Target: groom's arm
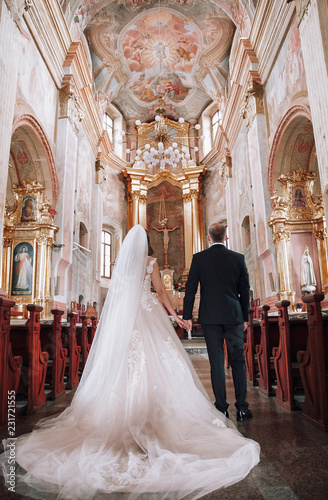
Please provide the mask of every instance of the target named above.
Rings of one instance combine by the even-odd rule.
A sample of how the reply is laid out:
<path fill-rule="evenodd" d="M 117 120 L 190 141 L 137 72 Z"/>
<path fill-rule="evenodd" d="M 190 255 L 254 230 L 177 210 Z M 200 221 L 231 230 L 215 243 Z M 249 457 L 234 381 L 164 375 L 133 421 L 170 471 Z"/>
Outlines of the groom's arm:
<path fill-rule="evenodd" d="M 186 283 L 184 300 L 183 307 L 183 318 L 188 320 L 192 320 L 192 315 L 195 297 L 197 291 L 199 279 L 199 274 L 198 270 L 197 259 L 194 254 L 189 272 L 188 279 Z"/>
<path fill-rule="evenodd" d="M 243 260 L 242 268 L 239 280 L 238 287 L 239 298 L 243 314 L 244 320 L 246 323 L 248 320 L 249 307 L 250 299 L 250 292 L 249 277 L 247 268 L 244 259 Z"/>

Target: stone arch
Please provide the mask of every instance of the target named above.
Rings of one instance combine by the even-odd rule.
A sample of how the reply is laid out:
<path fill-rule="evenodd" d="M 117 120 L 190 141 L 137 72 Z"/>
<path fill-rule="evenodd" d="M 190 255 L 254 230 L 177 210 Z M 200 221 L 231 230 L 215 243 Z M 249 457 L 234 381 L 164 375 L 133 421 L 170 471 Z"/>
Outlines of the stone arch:
<path fill-rule="evenodd" d="M 45 159 L 46 167 L 41 166 L 44 178 L 44 182 L 46 187 L 46 195 L 49 199 L 51 203 L 51 210 L 55 210 L 56 205 L 59 193 L 59 186 L 54 157 L 49 141 L 43 128 L 37 120 L 31 115 L 27 114 L 23 114 L 14 121 L 12 137 L 18 136 L 18 132 L 20 129 L 25 132 L 34 146 L 36 155 L 45 154 Z M 38 160 L 37 157 L 34 161 Z"/>
<path fill-rule="evenodd" d="M 325 255 L 326 239 L 315 236 L 325 227 L 324 217 L 319 217 L 320 211 L 319 203 L 320 179 L 318 164 L 315 152 L 315 141 L 310 110 L 305 104 L 297 104 L 289 109 L 280 122 L 274 137 L 269 158 L 269 169 L 268 176 L 270 193 L 273 197 L 272 213 L 269 224 L 272 228 L 277 250 L 277 262 L 279 281 L 279 290 L 278 295 L 280 300 L 286 299 L 291 301 L 292 305 L 299 300 L 302 292 L 301 288 L 300 267 L 302 255 L 306 246 L 310 249 L 310 253 L 317 265 L 315 272 L 319 291 L 326 280 L 326 262 L 321 256 Z M 320 231 L 316 227 L 317 222 L 320 226 Z"/>
<path fill-rule="evenodd" d="M 275 183 L 275 173 L 277 169 L 277 164 L 285 146 L 284 141 L 286 138 L 286 133 L 288 129 L 299 122 L 299 120 L 308 120 L 312 123 L 312 119 L 310 111 L 308 107 L 304 105 L 299 104 L 290 108 L 281 120 L 277 128 L 271 148 L 269 157 L 268 170 L 268 180 L 270 193 L 272 196 Z"/>

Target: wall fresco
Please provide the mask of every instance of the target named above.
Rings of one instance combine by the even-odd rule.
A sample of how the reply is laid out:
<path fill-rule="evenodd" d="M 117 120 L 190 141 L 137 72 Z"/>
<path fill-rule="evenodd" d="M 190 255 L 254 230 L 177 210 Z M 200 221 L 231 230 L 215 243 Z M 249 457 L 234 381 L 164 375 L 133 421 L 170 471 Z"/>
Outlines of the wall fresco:
<path fill-rule="evenodd" d="M 125 227 L 127 208 L 127 202 L 125 192 L 125 187 L 123 181 L 123 175 L 114 170 L 109 169 L 108 173 L 108 177 L 105 183 L 104 188 L 104 194 L 103 213 L 104 221 L 110 224 L 110 221 L 114 221 L 118 223 L 121 227 Z"/>
<path fill-rule="evenodd" d="M 226 210 L 225 187 L 224 179 L 220 175 L 217 168 L 212 168 L 207 171 L 205 179 L 203 183 L 203 188 L 204 196 L 203 200 L 204 212 L 205 227 L 207 228 L 210 224 L 216 220 L 220 219 L 221 215 L 225 214 Z"/>
<path fill-rule="evenodd" d="M 297 92 L 306 88 L 306 83 L 304 66 L 299 31 L 297 24 L 297 19 L 295 16 L 290 29 L 283 44 L 266 86 L 267 104 L 268 112 L 271 125 L 281 105 L 288 106 L 293 95 Z"/>
<path fill-rule="evenodd" d="M 160 23 L 158 12 L 153 12 L 138 19 L 125 33 L 123 44 L 123 51 L 130 69 L 134 76 L 130 88 L 138 99 L 145 102 L 153 101 L 160 94 L 165 94 L 175 102 L 181 102 L 188 94 L 189 90 L 187 83 L 190 79 L 196 54 L 199 46 L 200 40 L 195 28 L 192 24 L 169 12 L 161 12 Z"/>

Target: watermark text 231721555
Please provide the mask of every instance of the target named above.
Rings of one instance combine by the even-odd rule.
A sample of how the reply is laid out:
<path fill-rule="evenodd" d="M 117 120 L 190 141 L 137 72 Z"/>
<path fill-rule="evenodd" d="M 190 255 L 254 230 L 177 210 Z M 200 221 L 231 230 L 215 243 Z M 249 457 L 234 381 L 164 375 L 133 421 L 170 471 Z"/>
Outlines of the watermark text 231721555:
<path fill-rule="evenodd" d="M 8 391 L 8 434 L 11 438 L 15 436 L 15 424 L 16 404 L 16 395 L 14 390 L 10 390 L 12 391 Z"/>
<path fill-rule="evenodd" d="M 8 488 L 11 492 L 15 492 L 16 480 L 16 468 L 15 464 L 16 456 L 16 444 L 15 430 L 16 401 L 16 395 L 14 390 L 8 391 L 8 438 L 5 443 L 5 452 L 7 461 L 6 472 L 6 484 Z"/>

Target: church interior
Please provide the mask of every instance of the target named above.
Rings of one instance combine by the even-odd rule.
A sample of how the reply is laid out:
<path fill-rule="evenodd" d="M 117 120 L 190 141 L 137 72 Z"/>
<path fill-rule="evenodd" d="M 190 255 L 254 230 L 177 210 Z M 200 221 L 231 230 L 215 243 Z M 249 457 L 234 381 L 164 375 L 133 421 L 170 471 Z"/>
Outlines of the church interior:
<path fill-rule="evenodd" d="M 178 314 L 182 313 L 184 290 L 193 254 L 208 248 L 207 227 L 218 222 L 227 226 L 226 247 L 244 255 L 250 278 L 251 305 L 244 346 L 250 404 L 255 418 L 239 426 L 241 433 L 261 443 L 261 463 L 240 483 L 210 495 L 206 499 L 326 499 L 328 455 L 328 247 L 326 223 L 328 212 L 328 0 L 0 0 L 0 175 L 0 232 L 3 242 L 0 252 L 0 382 L 1 386 L 0 435 L 5 438 L 8 429 L 7 392 L 16 391 L 17 432 L 27 432 L 42 417 L 63 411 L 76 389 L 97 327 L 120 245 L 130 228 L 139 223 L 147 229 L 164 285 Z M 193 339 L 175 327 L 211 398 L 209 368 L 197 314 L 198 302 L 195 298 Z M 1 498 L 28 498 L 9 492 L 1 482 Z M 232 378 L 227 365 L 228 393 L 233 401 Z"/>

